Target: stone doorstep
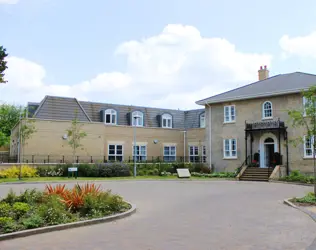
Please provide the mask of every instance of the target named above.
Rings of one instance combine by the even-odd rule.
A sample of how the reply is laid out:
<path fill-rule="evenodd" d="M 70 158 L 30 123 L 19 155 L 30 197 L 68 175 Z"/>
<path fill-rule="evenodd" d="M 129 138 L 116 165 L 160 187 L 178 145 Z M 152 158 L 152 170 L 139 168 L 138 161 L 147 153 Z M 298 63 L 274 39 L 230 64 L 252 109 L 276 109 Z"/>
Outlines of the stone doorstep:
<path fill-rule="evenodd" d="M 131 208 L 127 211 L 122 213 L 104 217 L 100 218 L 92 219 L 91 220 L 79 221 L 71 223 L 57 225 L 26 230 L 5 234 L 0 235 L 0 242 L 6 240 L 29 236 L 43 233 L 57 231 L 74 228 L 85 226 L 87 226 L 100 223 L 110 222 L 127 217 L 135 213 L 136 211 L 136 205 L 129 202 L 128 202 L 131 206 Z"/>

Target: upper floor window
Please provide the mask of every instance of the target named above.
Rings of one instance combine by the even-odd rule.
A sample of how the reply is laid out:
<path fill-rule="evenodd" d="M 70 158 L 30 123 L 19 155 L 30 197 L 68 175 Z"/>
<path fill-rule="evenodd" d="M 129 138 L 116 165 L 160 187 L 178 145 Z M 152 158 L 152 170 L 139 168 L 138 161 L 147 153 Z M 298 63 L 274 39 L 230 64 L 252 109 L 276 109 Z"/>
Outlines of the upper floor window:
<path fill-rule="evenodd" d="M 268 118 L 272 118 L 273 116 L 272 107 L 272 103 L 269 101 L 267 101 L 263 103 L 262 110 L 262 118 L 264 119 Z"/>
<path fill-rule="evenodd" d="M 304 116 L 308 115 L 306 114 L 306 110 L 309 114 L 314 113 L 314 109 L 316 108 L 316 102 L 314 102 L 314 107 L 313 104 L 313 99 L 311 98 L 306 98 L 304 95 L 303 100 L 303 104 Z"/>
<path fill-rule="evenodd" d="M 162 127 L 165 128 L 172 128 L 172 115 L 168 114 L 163 114 L 162 117 Z"/>
<path fill-rule="evenodd" d="M 113 109 L 108 109 L 104 111 L 104 120 L 105 124 L 117 124 L 117 112 Z"/>
<path fill-rule="evenodd" d="M 200 128 L 205 128 L 205 113 L 201 113 L 203 114 L 200 114 Z"/>
<path fill-rule="evenodd" d="M 132 114 L 132 125 L 135 126 L 144 126 L 143 121 L 144 121 L 143 117 L 143 113 L 139 111 L 134 111 Z"/>
<path fill-rule="evenodd" d="M 236 115 L 235 112 L 235 105 L 231 105 L 229 106 L 225 106 L 224 109 L 224 122 L 227 123 L 231 122 L 235 122 Z"/>

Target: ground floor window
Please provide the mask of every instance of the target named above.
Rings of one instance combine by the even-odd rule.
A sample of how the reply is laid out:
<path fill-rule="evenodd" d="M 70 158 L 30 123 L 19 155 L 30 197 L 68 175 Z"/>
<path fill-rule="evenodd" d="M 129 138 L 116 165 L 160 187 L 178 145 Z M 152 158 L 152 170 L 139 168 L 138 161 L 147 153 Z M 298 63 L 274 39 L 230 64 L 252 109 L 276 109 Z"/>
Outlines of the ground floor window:
<path fill-rule="evenodd" d="M 108 160 L 111 161 L 119 161 L 119 162 L 123 161 L 123 145 L 116 145 L 110 144 L 108 147 Z"/>
<path fill-rule="evenodd" d="M 206 163 L 206 146 L 202 146 L 202 162 L 205 163 Z"/>
<path fill-rule="evenodd" d="M 146 161 L 147 159 L 147 147 L 144 145 L 136 145 L 138 146 L 133 146 L 133 159 L 134 161 L 136 157 L 136 161 Z"/>
<path fill-rule="evenodd" d="M 223 147 L 224 153 L 224 158 L 237 158 L 237 140 L 235 139 L 224 139 Z"/>
<path fill-rule="evenodd" d="M 164 146 L 164 161 L 176 161 L 176 147 L 174 146 Z"/>
<path fill-rule="evenodd" d="M 313 152 L 314 138 L 313 136 L 309 137 L 308 136 L 304 136 L 304 157 L 311 158 L 313 157 Z"/>
<path fill-rule="evenodd" d="M 189 161 L 192 162 L 199 162 L 199 147 L 197 146 L 189 146 Z"/>

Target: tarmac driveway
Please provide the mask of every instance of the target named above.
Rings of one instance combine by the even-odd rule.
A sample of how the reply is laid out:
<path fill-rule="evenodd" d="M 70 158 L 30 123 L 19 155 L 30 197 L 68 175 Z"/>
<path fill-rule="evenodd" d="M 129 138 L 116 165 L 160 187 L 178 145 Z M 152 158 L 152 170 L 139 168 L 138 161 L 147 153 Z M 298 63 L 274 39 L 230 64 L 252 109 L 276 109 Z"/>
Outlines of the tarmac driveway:
<path fill-rule="evenodd" d="M 283 204 L 283 199 L 298 195 L 303 195 L 309 191 L 313 191 L 311 187 L 270 183 L 241 182 L 227 181 L 189 181 L 114 181 L 102 182 L 102 186 L 107 189 L 112 189 L 113 193 L 119 193 L 127 200 L 136 204 L 138 209 L 137 213 L 127 218 L 114 222 L 36 235 L 23 238 L 0 242 L 0 250 L 35 250 L 39 249 L 48 250 L 56 249 L 79 250 L 192 250 L 219 250 L 230 249 L 235 250 L 288 249 L 305 249 L 312 244 L 316 236 L 316 224 L 310 217 L 299 211 Z M 26 188 L 44 188 L 44 184 L 15 185 L 0 185 L 0 196 L 2 196 L 11 188 L 17 191 Z"/>

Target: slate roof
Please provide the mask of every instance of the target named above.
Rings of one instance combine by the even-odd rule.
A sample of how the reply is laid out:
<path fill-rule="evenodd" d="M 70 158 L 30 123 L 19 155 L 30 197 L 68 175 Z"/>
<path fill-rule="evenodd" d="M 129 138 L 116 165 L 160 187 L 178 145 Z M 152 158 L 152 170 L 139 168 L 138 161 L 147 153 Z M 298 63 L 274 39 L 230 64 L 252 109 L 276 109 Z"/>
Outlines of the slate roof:
<path fill-rule="evenodd" d="M 300 72 L 293 72 L 295 73 L 281 74 L 259 81 L 234 89 L 208 98 L 197 101 L 196 103 L 200 105 L 210 104 L 230 101 L 250 99 L 254 98 L 281 95 L 294 93 L 298 93 L 316 84 L 316 75 Z"/>
<path fill-rule="evenodd" d="M 181 129 L 188 128 L 200 128 L 200 121 L 199 116 L 204 113 L 204 109 L 199 109 L 187 111 L 176 110 L 137 106 L 102 103 L 82 101 L 79 101 L 75 98 L 51 96 L 46 96 L 41 103 L 28 102 L 29 117 L 51 120 L 72 120 L 75 116 L 76 109 L 78 113 L 78 119 L 81 121 L 90 122 L 102 122 L 102 117 L 100 111 L 108 109 L 113 109 L 117 111 L 118 121 L 118 125 L 129 125 L 129 114 L 134 111 L 141 111 L 144 115 L 144 127 L 161 127 L 160 116 L 166 113 L 172 115 L 173 119 L 173 128 Z"/>

